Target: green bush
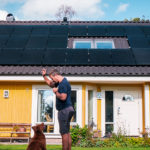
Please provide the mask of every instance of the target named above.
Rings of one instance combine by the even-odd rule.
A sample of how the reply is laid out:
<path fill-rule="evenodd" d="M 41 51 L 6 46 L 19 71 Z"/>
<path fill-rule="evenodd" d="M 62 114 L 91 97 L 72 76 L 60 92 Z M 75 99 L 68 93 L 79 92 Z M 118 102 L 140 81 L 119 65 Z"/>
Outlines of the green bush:
<path fill-rule="evenodd" d="M 89 129 L 86 125 L 84 128 L 80 128 L 78 125 L 71 129 L 72 144 L 75 146 L 86 147 L 131 147 L 135 148 L 140 147 L 150 147 L 150 138 L 146 137 L 147 138 L 143 138 L 137 137 L 139 138 L 133 137 L 127 137 L 124 133 L 119 131 L 117 134 L 113 133 L 111 138 L 105 139 L 101 140 L 103 139 L 97 138 L 93 138 L 93 133 L 90 128 Z"/>
<path fill-rule="evenodd" d="M 92 139 L 92 134 L 89 128 L 86 126 L 84 128 L 80 128 L 78 125 L 74 127 L 70 130 L 72 139 L 72 145 L 77 145 L 83 147 L 88 147 L 93 144 L 91 143 L 93 142 Z"/>

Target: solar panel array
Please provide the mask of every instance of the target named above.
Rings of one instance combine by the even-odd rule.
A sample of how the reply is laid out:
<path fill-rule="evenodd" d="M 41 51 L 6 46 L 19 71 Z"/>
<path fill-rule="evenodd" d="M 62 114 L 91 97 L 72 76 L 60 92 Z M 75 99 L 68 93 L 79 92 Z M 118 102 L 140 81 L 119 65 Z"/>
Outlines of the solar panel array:
<path fill-rule="evenodd" d="M 0 65 L 47 65 L 150 65 L 150 26 L 121 26 L 87 25 L 89 26 L 81 25 L 20 25 L 0 25 Z M 67 49 L 68 37 L 127 37 L 129 44 L 131 48 L 129 49 Z"/>

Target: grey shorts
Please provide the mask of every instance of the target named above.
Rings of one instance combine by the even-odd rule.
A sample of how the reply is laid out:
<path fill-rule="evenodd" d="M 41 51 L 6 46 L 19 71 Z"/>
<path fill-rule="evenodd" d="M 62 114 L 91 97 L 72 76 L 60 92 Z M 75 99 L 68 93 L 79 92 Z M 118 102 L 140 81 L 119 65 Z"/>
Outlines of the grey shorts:
<path fill-rule="evenodd" d="M 72 106 L 70 106 L 66 108 L 59 111 L 58 114 L 59 128 L 60 133 L 61 135 L 66 134 L 70 132 L 70 123 L 71 119 L 74 114 L 74 110 Z"/>

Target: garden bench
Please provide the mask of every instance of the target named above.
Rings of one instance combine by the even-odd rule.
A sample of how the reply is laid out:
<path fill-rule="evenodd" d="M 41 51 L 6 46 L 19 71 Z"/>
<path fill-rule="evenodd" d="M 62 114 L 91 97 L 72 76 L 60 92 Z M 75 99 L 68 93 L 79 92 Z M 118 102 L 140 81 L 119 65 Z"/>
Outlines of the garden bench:
<path fill-rule="evenodd" d="M 20 140 L 27 139 L 28 143 L 30 139 L 31 128 L 31 124 L 15 123 L 0 123 L 0 140 L 5 140 L 9 139 L 11 144 L 14 141 L 12 140 L 18 139 Z M 21 132 L 20 128 L 21 129 L 22 126 L 25 130 L 24 131 L 22 130 Z"/>

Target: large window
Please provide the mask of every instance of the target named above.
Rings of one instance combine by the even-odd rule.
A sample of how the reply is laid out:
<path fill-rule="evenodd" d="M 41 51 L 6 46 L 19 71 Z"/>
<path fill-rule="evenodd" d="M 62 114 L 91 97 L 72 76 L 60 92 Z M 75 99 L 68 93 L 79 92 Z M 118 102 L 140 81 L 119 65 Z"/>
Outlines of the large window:
<path fill-rule="evenodd" d="M 37 114 L 38 112 L 37 118 L 37 122 L 43 122 L 45 123 L 45 127 L 44 132 L 53 133 L 54 129 L 54 95 L 52 90 L 38 90 L 38 107 Z"/>
<path fill-rule="evenodd" d="M 88 49 L 112 49 L 114 48 L 114 44 L 113 40 L 109 39 L 90 39 L 92 40 L 88 39 L 75 39 L 73 42 L 73 48 L 78 49 L 85 49 L 83 48 Z"/>

